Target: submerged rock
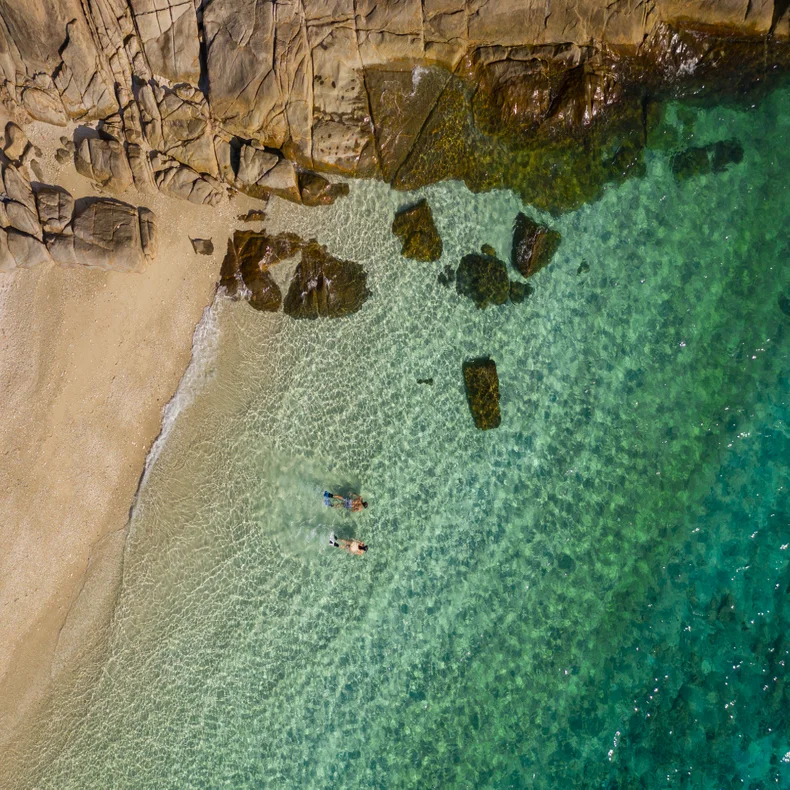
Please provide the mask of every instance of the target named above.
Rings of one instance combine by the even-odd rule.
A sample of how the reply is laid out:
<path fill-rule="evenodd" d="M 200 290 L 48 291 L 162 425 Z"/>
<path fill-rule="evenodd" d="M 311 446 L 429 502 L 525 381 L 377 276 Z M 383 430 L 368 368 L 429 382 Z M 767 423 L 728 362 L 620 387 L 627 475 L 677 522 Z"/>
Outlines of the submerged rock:
<path fill-rule="evenodd" d="M 671 159 L 670 163 L 671 169 L 677 180 L 681 181 L 692 177 L 709 173 L 721 173 L 731 164 L 739 164 L 743 158 L 743 147 L 737 140 L 731 139 L 715 142 L 705 146 L 693 146 L 676 153 Z"/>
<path fill-rule="evenodd" d="M 510 301 L 515 304 L 522 303 L 532 294 L 534 290 L 530 284 L 514 280 L 510 281 L 510 292 L 509 290 Z"/>
<path fill-rule="evenodd" d="M 495 362 L 487 358 L 480 358 L 467 361 L 463 363 L 463 373 L 468 404 L 477 428 L 481 430 L 488 430 L 498 427 L 501 422 L 501 418 L 499 406 L 499 387 L 498 376 Z"/>
<path fill-rule="evenodd" d="M 335 258 L 328 253 L 325 248 L 314 241 L 310 241 L 302 248 L 302 258 L 293 275 L 283 306 L 284 312 L 293 318 L 312 319 L 321 317 L 338 318 L 357 312 L 362 306 L 370 294 L 367 288 L 367 273 L 360 264 Z"/>
<path fill-rule="evenodd" d="M 437 280 L 440 285 L 447 287 L 455 282 L 455 269 L 449 264 L 447 264 L 437 277 Z"/>
<path fill-rule="evenodd" d="M 430 207 L 424 198 L 417 203 L 399 211 L 396 215 L 392 225 L 392 232 L 402 241 L 402 256 L 412 259 L 427 262 L 438 260 L 441 256 L 443 248 L 442 240 L 436 228 Z"/>
<path fill-rule="evenodd" d="M 505 263 L 498 259 L 488 255 L 470 254 L 463 257 L 456 274 L 456 289 L 458 294 L 472 299 L 478 308 L 484 308 L 490 304 L 504 304 L 508 299 L 510 288 L 510 284 Z"/>
<path fill-rule="evenodd" d="M 558 232 L 538 223 L 523 213 L 519 213 L 514 223 L 513 243 L 511 257 L 512 265 L 526 278 L 531 276 L 546 266 L 551 260 L 558 248 L 562 237 Z"/>
<path fill-rule="evenodd" d="M 778 305 L 782 313 L 790 317 L 790 297 L 784 294 L 781 294 L 778 299 Z"/>

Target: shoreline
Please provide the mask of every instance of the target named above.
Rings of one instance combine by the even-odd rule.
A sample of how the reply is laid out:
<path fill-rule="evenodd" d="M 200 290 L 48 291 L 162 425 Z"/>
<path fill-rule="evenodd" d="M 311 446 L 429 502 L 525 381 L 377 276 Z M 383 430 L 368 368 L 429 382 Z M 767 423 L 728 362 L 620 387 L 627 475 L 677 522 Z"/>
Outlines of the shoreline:
<path fill-rule="evenodd" d="M 159 253 L 141 274 L 48 266 L 5 274 L 0 281 L 0 381 L 8 414 L 0 427 L 0 445 L 4 474 L 0 486 L 0 613 L 4 637 L 0 645 L 0 747 L 6 779 L 14 776 L 23 784 L 30 752 L 24 745 L 43 736 L 39 730 L 53 690 L 72 688 L 100 656 L 122 575 L 123 548 L 130 515 L 145 474 L 149 453 L 162 433 L 167 409 L 190 363 L 195 329 L 214 298 L 226 241 L 236 223 L 235 214 L 252 201 L 245 198 L 214 208 L 129 192 L 121 198 L 154 209 L 160 225 Z M 77 197 L 96 193 L 89 181 L 55 162 L 54 151 L 61 130 L 35 125 L 28 134 L 45 151 L 41 160 L 49 182 L 66 187 Z M 214 255 L 204 257 L 193 252 L 190 237 L 213 238 Z"/>

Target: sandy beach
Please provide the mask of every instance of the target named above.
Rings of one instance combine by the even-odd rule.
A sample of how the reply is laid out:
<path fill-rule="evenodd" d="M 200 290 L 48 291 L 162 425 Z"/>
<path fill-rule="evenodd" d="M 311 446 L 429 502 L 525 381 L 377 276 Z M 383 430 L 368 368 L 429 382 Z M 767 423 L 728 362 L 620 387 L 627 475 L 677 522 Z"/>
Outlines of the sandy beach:
<path fill-rule="evenodd" d="M 162 408 L 172 396 L 189 361 L 194 328 L 214 294 L 221 261 L 239 206 L 201 207 L 157 195 L 143 196 L 131 191 L 121 197 L 129 203 L 147 205 L 158 215 L 160 252 L 143 273 L 123 273 L 49 265 L 0 275 L 0 387 L 4 415 L 0 425 L 0 700 L 0 753 L 7 769 L 18 740 L 47 700 L 47 693 L 70 668 L 79 666 L 100 648 L 121 576 L 125 529 L 148 451 L 161 429 Z M 30 139 L 43 148 L 47 182 L 63 185 L 77 197 L 96 193 L 95 187 L 75 172 L 72 164 L 57 166 L 53 153 L 60 130 L 29 129 Z M 213 238 L 215 253 L 210 257 L 195 254 L 189 237 Z"/>

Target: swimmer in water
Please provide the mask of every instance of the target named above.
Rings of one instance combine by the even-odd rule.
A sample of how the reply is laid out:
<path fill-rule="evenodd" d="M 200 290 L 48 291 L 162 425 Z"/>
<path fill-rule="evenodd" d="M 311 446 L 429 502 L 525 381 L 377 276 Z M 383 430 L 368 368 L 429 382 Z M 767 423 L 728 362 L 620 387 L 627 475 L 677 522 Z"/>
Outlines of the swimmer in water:
<path fill-rule="evenodd" d="M 351 494 L 346 497 L 326 491 L 323 492 L 324 504 L 329 507 L 341 507 L 349 510 L 353 512 L 359 512 L 368 507 L 367 501 L 363 500 L 361 496 L 355 494 Z"/>
<path fill-rule="evenodd" d="M 340 548 L 352 554 L 362 556 L 367 552 L 368 546 L 362 542 L 356 539 L 352 540 L 336 539 L 334 533 L 330 534 L 329 542 L 330 546 Z"/>

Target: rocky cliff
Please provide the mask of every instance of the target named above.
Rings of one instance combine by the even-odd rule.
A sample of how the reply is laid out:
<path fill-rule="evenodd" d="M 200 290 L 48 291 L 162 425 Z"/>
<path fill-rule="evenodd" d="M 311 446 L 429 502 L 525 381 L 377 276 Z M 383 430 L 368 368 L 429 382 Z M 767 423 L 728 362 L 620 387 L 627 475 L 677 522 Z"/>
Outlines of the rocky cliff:
<path fill-rule="evenodd" d="M 120 144 L 135 184 L 197 202 L 216 202 L 228 188 L 301 200 L 305 171 L 331 171 L 347 175 L 383 178 L 404 189 L 448 177 L 464 178 L 473 190 L 508 185 L 534 203 L 560 211 L 595 196 L 602 183 L 628 175 L 638 164 L 651 115 L 648 99 L 679 91 L 694 93 L 720 86 L 737 92 L 767 79 L 789 63 L 790 3 L 780 0 L 374 0 L 0 0 L 0 99 L 17 123 L 32 118 L 58 125 L 74 122 L 96 126 L 103 138 Z M 93 150 L 77 154 L 89 168 Z"/>

